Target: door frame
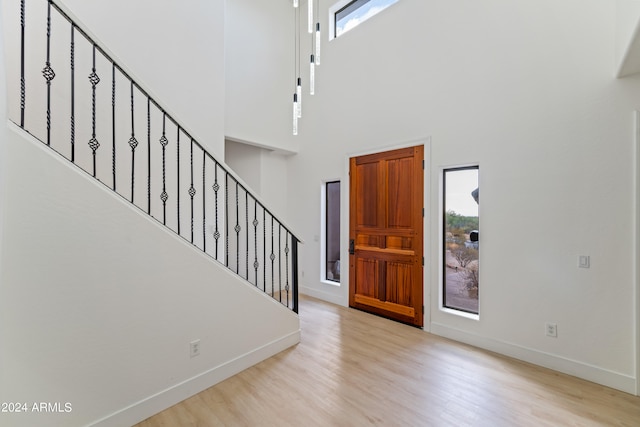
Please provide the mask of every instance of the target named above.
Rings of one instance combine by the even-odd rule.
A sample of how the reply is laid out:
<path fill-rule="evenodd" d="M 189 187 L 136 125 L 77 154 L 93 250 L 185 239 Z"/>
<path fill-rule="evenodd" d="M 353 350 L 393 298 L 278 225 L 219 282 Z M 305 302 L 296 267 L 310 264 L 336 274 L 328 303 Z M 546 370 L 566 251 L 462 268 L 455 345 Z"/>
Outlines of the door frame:
<path fill-rule="evenodd" d="M 432 205 L 431 201 L 433 193 L 431 187 L 433 168 L 431 161 L 431 136 L 419 139 L 390 145 L 385 145 L 347 153 L 344 159 L 344 171 L 341 186 L 341 259 L 349 260 L 348 244 L 349 240 L 350 208 L 350 178 L 349 174 L 351 158 L 422 145 L 424 149 L 425 168 L 423 173 L 424 185 L 423 204 L 425 211 L 423 219 L 423 253 L 425 261 L 423 271 L 423 302 L 424 308 L 423 330 L 427 332 L 431 331 L 431 288 L 433 273 L 432 257 L 434 245 L 433 225 L 438 223 L 432 212 Z M 349 307 L 349 299 L 350 279 L 346 274 L 341 284 L 341 306 Z"/>

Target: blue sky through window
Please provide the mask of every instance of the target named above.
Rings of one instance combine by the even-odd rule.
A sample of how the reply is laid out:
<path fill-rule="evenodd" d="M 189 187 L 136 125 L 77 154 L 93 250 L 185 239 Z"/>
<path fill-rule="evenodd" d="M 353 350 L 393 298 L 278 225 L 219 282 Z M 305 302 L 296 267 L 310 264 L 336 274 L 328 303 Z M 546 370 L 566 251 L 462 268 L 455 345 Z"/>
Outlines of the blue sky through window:
<path fill-rule="evenodd" d="M 399 0 L 370 0 L 343 16 L 336 15 L 336 24 L 335 33 L 336 37 L 360 24 Z"/>

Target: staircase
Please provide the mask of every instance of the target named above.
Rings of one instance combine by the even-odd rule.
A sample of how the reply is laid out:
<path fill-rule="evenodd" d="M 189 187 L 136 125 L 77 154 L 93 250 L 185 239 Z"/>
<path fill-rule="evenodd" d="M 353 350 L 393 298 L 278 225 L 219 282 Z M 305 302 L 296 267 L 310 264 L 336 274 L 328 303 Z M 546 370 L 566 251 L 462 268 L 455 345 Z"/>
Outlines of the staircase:
<path fill-rule="evenodd" d="M 18 117 L 12 118 L 20 127 L 159 222 L 235 273 L 295 312 L 298 310 L 297 250 L 299 240 L 231 170 L 212 156 L 203 145 L 192 137 L 186 127 L 172 115 L 94 40 L 53 1 L 41 0 L 21 2 L 20 67 L 20 104 Z M 36 31 L 29 33 L 28 29 L 39 25 L 45 27 L 44 37 Z M 33 52 L 44 52 L 44 58 L 34 57 Z M 27 16 L 34 16 L 33 22 L 27 22 Z"/>
<path fill-rule="evenodd" d="M 1 414 L 0 423 L 15 426 L 130 426 L 293 345 L 300 341 L 297 293 L 297 253 L 299 238 L 222 162 L 141 83 L 100 44 L 80 22 L 73 22 L 66 7 L 47 0 L 3 0 L 0 74 L 6 69 L 9 124 L 1 126 L 0 145 L 1 244 L 0 257 L 0 401 L 50 402 L 49 408 L 72 409 L 63 413 Z M 0 112 L 4 111 L 4 88 L 0 85 Z M 199 355 L 190 354 L 193 341 L 198 344 Z"/>

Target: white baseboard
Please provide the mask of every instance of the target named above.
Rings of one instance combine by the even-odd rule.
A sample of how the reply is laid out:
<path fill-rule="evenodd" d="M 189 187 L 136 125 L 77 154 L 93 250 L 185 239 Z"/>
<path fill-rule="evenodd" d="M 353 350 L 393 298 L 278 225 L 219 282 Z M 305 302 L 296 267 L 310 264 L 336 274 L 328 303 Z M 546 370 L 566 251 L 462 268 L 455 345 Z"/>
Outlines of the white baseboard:
<path fill-rule="evenodd" d="M 636 394 L 636 378 L 630 376 L 559 356 L 505 342 L 476 335 L 438 323 L 431 323 L 431 333 L 437 335 L 484 349 L 573 376 L 632 394 Z"/>
<path fill-rule="evenodd" d="M 118 427 L 126 425 L 133 425 L 146 419 L 238 373 L 300 342 L 300 330 L 299 330 L 200 374 L 175 385 L 169 388 L 120 410 L 90 424 L 90 426 L 103 427 Z"/>
<path fill-rule="evenodd" d="M 299 286 L 299 293 L 306 295 L 326 301 L 337 305 L 344 306 L 348 306 L 348 301 L 345 302 L 343 297 L 341 295 L 337 295 L 333 293 L 326 292 L 313 288 L 303 286 Z"/>

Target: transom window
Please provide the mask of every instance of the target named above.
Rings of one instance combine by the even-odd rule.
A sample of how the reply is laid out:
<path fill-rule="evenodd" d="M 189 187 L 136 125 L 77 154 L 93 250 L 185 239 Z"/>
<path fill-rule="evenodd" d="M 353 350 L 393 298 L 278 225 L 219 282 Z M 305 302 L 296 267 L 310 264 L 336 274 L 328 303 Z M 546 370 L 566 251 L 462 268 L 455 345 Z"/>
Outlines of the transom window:
<path fill-rule="evenodd" d="M 337 37 L 355 27 L 398 1 L 399 0 L 342 0 L 331 7 L 329 11 L 330 15 L 330 22 L 332 27 L 330 33 L 330 39 Z"/>

